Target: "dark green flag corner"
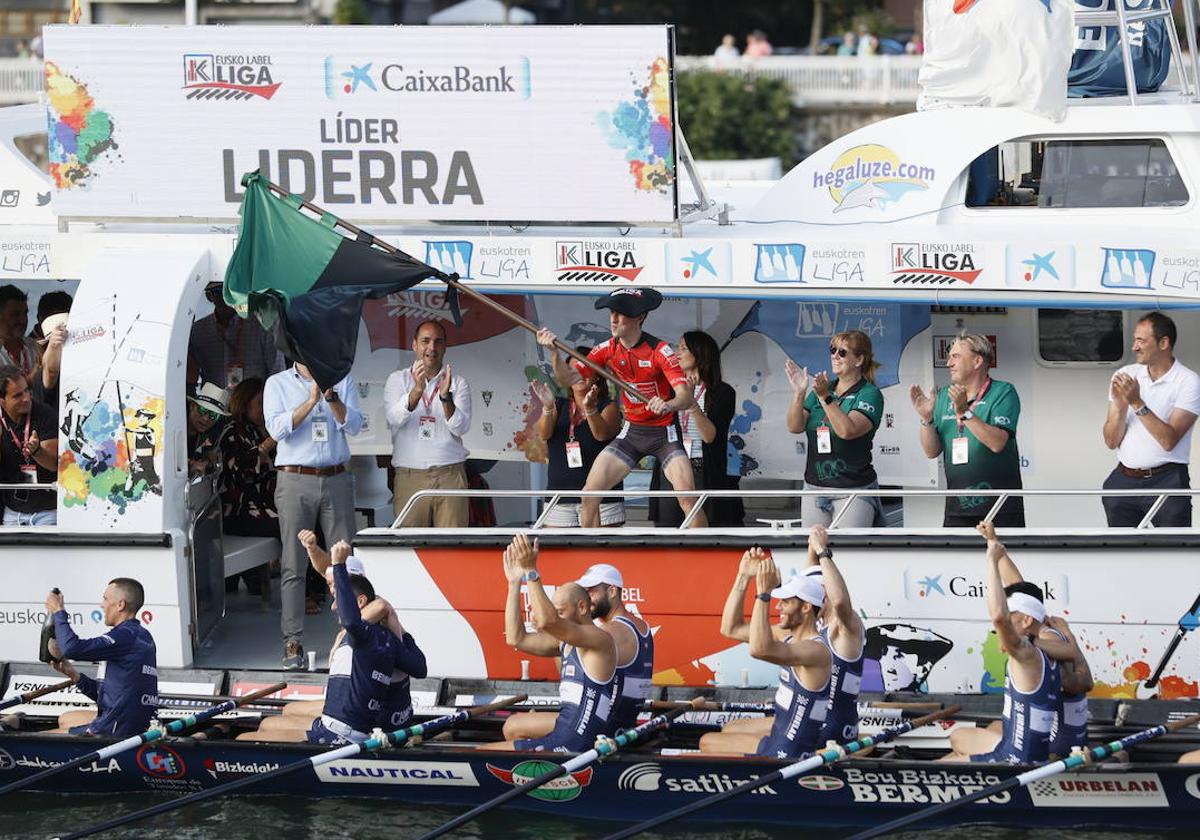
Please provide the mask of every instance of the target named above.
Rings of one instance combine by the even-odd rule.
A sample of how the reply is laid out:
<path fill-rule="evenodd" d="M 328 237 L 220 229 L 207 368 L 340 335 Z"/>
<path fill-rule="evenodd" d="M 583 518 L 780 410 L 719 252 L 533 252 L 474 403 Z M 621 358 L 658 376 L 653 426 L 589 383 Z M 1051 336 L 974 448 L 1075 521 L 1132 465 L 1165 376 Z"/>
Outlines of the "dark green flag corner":
<path fill-rule="evenodd" d="M 403 253 L 392 253 L 338 233 L 329 214 L 317 221 L 301 212 L 299 196 L 278 197 L 258 171 L 243 176 L 244 195 L 239 238 L 224 278 L 224 300 L 243 317 L 255 317 L 274 338 L 277 347 L 287 356 L 306 365 L 322 390 L 332 387 L 349 373 L 353 361 L 364 300 L 405 290 L 428 278 L 450 279 L 447 275 Z"/>

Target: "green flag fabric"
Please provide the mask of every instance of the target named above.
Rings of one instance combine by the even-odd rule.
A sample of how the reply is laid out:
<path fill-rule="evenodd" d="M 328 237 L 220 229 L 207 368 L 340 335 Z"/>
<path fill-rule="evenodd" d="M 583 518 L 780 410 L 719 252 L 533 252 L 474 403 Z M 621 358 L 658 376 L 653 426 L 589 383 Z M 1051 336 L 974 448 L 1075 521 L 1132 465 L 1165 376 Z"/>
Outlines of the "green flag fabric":
<path fill-rule="evenodd" d="M 258 170 L 242 177 L 246 191 L 241 210 L 241 232 L 224 278 L 223 298 L 241 317 L 254 317 L 274 336 L 277 347 L 287 356 L 306 365 L 321 389 L 331 388 L 349 373 L 353 362 L 364 300 L 405 290 L 428 278 L 455 279 L 403 253 L 390 253 L 370 244 L 370 236 L 360 240 L 346 237 L 334 230 L 335 218 L 326 213 L 319 221 L 301 212 L 299 196 L 281 197 L 272 192 Z"/>

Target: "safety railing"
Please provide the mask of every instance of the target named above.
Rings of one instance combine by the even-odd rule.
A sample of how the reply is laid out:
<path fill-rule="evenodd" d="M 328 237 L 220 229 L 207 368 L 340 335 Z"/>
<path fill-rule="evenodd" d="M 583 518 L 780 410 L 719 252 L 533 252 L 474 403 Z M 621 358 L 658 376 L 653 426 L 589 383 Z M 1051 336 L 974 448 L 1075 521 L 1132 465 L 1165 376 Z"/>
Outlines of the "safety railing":
<path fill-rule="evenodd" d="M 44 87 L 44 76 L 43 61 L 35 58 L 0 58 L 0 106 L 38 102 Z"/>
<path fill-rule="evenodd" d="M 917 81 L 922 57 L 905 55 L 849 56 L 772 56 L 723 62 L 711 56 L 676 56 L 675 66 L 678 71 L 704 70 L 780 79 L 787 83 L 792 92 L 793 101 L 797 106 L 892 105 L 914 105 L 920 90 Z"/>
<path fill-rule="evenodd" d="M 565 498 L 695 498 L 696 502 L 677 529 L 687 529 L 709 499 L 723 498 L 756 499 L 801 499 L 805 497 L 832 497 L 843 503 L 828 527 L 836 528 L 854 500 L 860 498 L 945 498 L 966 496 L 996 498 L 985 519 L 991 521 L 1011 497 L 1125 497 L 1154 498 L 1154 502 L 1134 530 L 1144 530 L 1150 527 L 1155 517 L 1169 498 L 1182 496 L 1193 497 L 1200 495 L 1200 490 L 1183 489 L 1109 490 L 1095 488 L 1077 489 L 903 489 L 889 488 L 867 489 L 844 489 L 822 488 L 818 490 L 704 490 L 686 491 L 664 490 L 464 490 L 434 489 L 417 491 L 406 503 L 396 516 L 391 528 L 398 529 L 418 503 L 426 499 L 455 497 L 488 499 L 507 498 L 548 499 L 546 507 L 529 529 L 541 530 L 551 510 Z M 758 521 L 772 527 L 778 527 L 777 523 L 786 523 L 788 528 L 801 521 L 794 519 Z"/>

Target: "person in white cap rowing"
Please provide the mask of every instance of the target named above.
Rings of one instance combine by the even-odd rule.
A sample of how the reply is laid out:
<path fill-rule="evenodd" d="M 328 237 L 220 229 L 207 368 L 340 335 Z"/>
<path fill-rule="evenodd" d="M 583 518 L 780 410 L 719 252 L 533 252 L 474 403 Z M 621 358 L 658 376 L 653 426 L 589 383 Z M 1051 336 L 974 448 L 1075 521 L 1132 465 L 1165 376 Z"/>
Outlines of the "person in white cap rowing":
<path fill-rule="evenodd" d="M 595 309 L 609 309 L 612 338 L 593 348 L 586 359 L 633 386 L 644 400 L 635 400 L 622 392 L 622 408 L 626 421 L 620 431 L 594 461 L 583 490 L 610 490 L 623 480 L 645 455 L 653 455 L 661 466 L 664 474 L 675 491 L 694 491 L 695 483 L 691 462 L 681 443 L 681 432 L 676 413 L 690 408 L 694 402 L 694 392 L 670 344 L 642 330 L 648 313 L 662 304 L 662 294 L 651 288 L 619 288 L 595 301 Z M 596 374 L 592 368 L 577 362 L 567 366 L 555 347 L 556 335 L 543 328 L 537 334 L 537 343 L 551 350 L 551 359 L 556 379 L 562 387 L 569 388 L 581 380 L 590 381 Z M 581 497 L 581 526 L 592 528 L 600 526 L 600 497 Z M 678 500 L 685 515 L 694 507 L 696 496 L 680 496 Z M 702 509 L 692 521 L 692 527 L 705 527 L 708 521 Z"/>
<path fill-rule="evenodd" d="M 1002 581 L 1001 564 L 1007 552 L 991 530 L 987 535 L 987 604 L 990 617 L 999 637 L 1002 651 L 1007 654 L 1004 709 L 1000 732 L 987 728 L 961 729 L 951 733 L 952 752 L 942 760 L 987 763 L 1032 764 L 1045 762 L 1049 756 L 1052 731 L 1061 709 L 1062 698 L 1061 671 L 1057 662 L 1049 657 L 1037 643 L 1047 616 L 1041 589 L 1032 583 L 1022 581 L 1005 587 Z"/>
<path fill-rule="evenodd" d="M 614 565 L 597 564 L 588 568 L 576 583 L 586 591 L 592 603 L 591 617 L 598 626 L 610 633 L 616 644 L 619 681 L 612 713 L 612 724 L 616 730 L 633 728 L 650 694 L 653 675 L 654 642 L 650 626 L 647 622 L 627 609 L 623 601 L 623 575 Z M 550 712 L 531 712 L 509 716 L 504 728 L 506 738 L 541 738 L 553 730 L 559 714 Z"/>
<path fill-rule="evenodd" d="M 780 585 L 780 574 L 770 555 L 757 546 L 744 553 L 722 616 L 722 634 L 732 639 L 749 643 L 751 656 L 781 666 L 780 683 L 775 696 L 775 711 L 770 732 L 763 738 L 757 732 L 727 731 L 705 734 L 700 741 L 701 752 L 710 753 L 796 758 L 817 750 L 828 711 L 832 664 L 830 649 L 819 634 L 818 623 L 825 598 L 824 586 L 818 576 L 801 574 Z M 744 600 L 751 576 L 756 580 L 757 592 L 750 621 L 744 621 Z M 779 623 L 773 627 L 770 622 L 770 599 L 779 600 Z"/>

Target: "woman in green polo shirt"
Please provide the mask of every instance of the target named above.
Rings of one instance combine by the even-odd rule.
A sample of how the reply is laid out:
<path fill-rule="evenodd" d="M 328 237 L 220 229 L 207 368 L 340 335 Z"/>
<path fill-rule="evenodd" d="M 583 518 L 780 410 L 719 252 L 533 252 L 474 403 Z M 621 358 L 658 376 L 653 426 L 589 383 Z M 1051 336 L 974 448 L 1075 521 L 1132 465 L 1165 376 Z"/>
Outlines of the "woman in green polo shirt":
<path fill-rule="evenodd" d="M 877 489 L 878 483 L 872 460 L 873 439 L 883 415 L 883 395 L 873 380 L 880 363 L 875 361 L 869 336 L 859 331 L 836 333 L 830 344 L 832 378 L 823 371 L 812 378 L 812 391 L 807 370 L 788 360 L 784 368 L 795 393 L 787 414 L 788 430 L 794 434 L 807 434 L 806 490 Z M 838 524 L 842 527 L 871 527 L 881 516 L 878 496 L 859 497 L 851 503 L 844 494 L 832 492 L 828 495 L 805 496 L 802 501 L 803 524 L 807 527 L 817 524 L 829 525 L 840 508 L 850 505 Z"/>

